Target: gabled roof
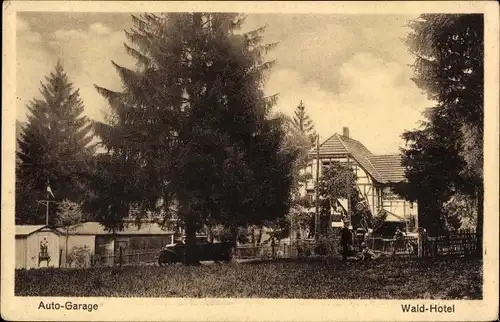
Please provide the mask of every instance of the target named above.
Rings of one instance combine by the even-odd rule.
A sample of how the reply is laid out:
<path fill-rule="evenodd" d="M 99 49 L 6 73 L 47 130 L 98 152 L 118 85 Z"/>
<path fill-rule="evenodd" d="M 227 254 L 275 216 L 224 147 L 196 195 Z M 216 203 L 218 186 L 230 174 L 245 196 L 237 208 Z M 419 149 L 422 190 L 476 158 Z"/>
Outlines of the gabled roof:
<path fill-rule="evenodd" d="M 16 225 L 15 228 L 15 235 L 18 236 L 26 236 L 46 228 L 56 233 L 60 233 L 58 231 L 53 229 L 46 225 Z"/>
<path fill-rule="evenodd" d="M 339 155 L 343 155 L 348 154 L 348 152 L 345 146 L 342 142 L 339 134 L 336 133 L 327 139 L 321 144 L 320 143 L 319 151 L 320 157 L 322 156 Z M 313 148 L 310 153 L 315 155 L 316 156 L 317 150 L 316 152 L 316 148 Z"/>
<path fill-rule="evenodd" d="M 376 181 L 380 183 L 396 182 L 405 181 L 404 170 L 401 164 L 401 155 L 375 155 L 371 152 L 360 142 L 351 138 L 336 133 L 319 145 L 319 151 L 320 157 L 341 157 L 349 155 Z M 314 157 L 317 152 L 315 148 L 311 150 L 310 155 Z"/>
<path fill-rule="evenodd" d="M 142 223 L 139 228 L 136 224 L 129 223 L 125 225 L 124 230 L 115 232 L 116 235 L 169 235 L 175 233 L 172 231 L 168 231 L 163 229 L 159 224 L 155 223 Z M 105 230 L 103 225 L 97 222 L 86 222 L 72 227 L 69 232 L 70 235 L 107 235 L 112 233 Z M 63 229 L 59 228 L 60 233 L 65 231 Z"/>

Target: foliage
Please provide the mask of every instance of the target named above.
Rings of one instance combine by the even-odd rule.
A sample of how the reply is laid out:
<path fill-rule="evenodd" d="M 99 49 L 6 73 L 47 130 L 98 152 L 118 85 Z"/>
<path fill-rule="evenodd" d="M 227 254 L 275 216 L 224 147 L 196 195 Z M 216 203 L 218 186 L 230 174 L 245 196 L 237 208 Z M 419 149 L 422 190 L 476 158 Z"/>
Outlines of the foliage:
<path fill-rule="evenodd" d="M 330 258 L 334 258 L 340 254 L 340 233 L 338 229 L 329 229 L 326 234 L 324 234 L 320 237 L 318 241 L 320 246 L 316 248 L 315 253 L 319 255 L 325 255 Z"/>
<path fill-rule="evenodd" d="M 283 115 L 281 117 L 285 120 L 284 124 L 284 128 L 286 135 L 282 149 L 288 154 L 297 155 L 293 164 L 292 177 L 292 198 L 290 210 L 287 215 L 289 221 L 293 231 L 299 231 L 301 237 L 305 235 L 309 227 L 313 215 L 307 209 L 313 206 L 309 199 L 301 191 L 304 187 L 307 181 L 311 179 L 312 175 L 306 171 L 306 168 L 311 161 L 310 153 L 311 147 L 311 143 L 306 132 L 299 127 L 295 126 L 294 120 Z"/>
<path fill-rule="evenodd" d="M 293 118 L 292 119 L 292 123 L 295 130 L 305 135 L 310 141 L 311 147 L 314 146 L 316 139 L 317 135 L 314 129 L 314 125 L 312 120 L 309 116 L 305 111 L 305 106 L 301 100 L 299 104 L 295 109 Z"/>
<path fill-rule="evenodd" d="M 330 205 L 334 205 L 334 202 L 339 199 L 347 199 L 349 194 L 347 189 L 349 189 L 351 195 L 357 194 L 356 182 L 356 178 L 354 173 L 350 167 L 339 162 L 333 162 L 328 166 L 323 168 L 323 172 L 319 184 L 319 192 L 321 197 L 329 201 Z"/>
<path fill-rule="evenodd" d="M 94 146 L 90 144 L 93 138 L 91 124 L 87 117 L 83 116 L 84 106 L 78 91 L 74 89 L 65 72 L 59 61 L 55 68 L 41 85 L 41 92 L 43 99 L 34 98 L 27 106 L 29 113 L 27 121 L 21 128 L 17 142 L 18 143 L 16 169 L 16 221 L 20 224 L 37 224 L 44 223 L 45 213 L 43 208 L 36 202 L 47 198 L 47 185 L 49 184 L 57 200 L 68 199 L 76 201 L 80 201 L 84 198 L 86 189 L 86 175 L 90 170 L 90 161 L 95 150 Z M 53 206 L 49 218 L 54 218 L 56 210 Z"/>
<path fill-rule="evenodd" d="M 69 267 L 78 268 L 82 268 L 89 267 L 90 265 L 91 256 L 91 252 L 90 248 L 86 245 L 84 246 L 74 246 L 71 251 L 67 256 L 67 262 Z"/>
<path fill-rule="evenodd" d="M 262 28 L 243 34 L 237 30 L 243 21 L 242 15 L 230 13 L 195 13 L 144 14 L 139 17 L 133 16 L 134 28 L 126 34 L 131 45 L 125 48 L 137 61 L 136 71 L 114 64 L 122 80 L 124 91 L 120 93 L 97 87 L 98 91 L 109 101 L 113 111 L 108 123 L 99 123 L 96 129 L 108 151 L 95 176 L 95 197 L 88 205 L 98 213 L 99 220 L 109 229 L 122 229 L 122 218 L 132 204 L 141 212 L 162 210 L 167 215 L 173 200 L 178 202 L 178 213 L 187 232 L 187 251 L 193 247 L 195 231 L 206 224 L 213 225 L 219 223 L 231 228 L 235 237 L 237 226 L 261 223 L 284 215 L 288 211 L 292 178 L 290 171 L 296 156 L 281 150 L 284 140 L 283 119 L 270 117 L 270 110 L 277 96 L 264 97 L 262 86 L 265 74 L 274 63 L 263 60 L 265 53 L 275 45 L 260 45 Z M 161 209 L 157 209 L 161 199 Z"/>
<path fill-rule="evenodd" d="M 363 199 L 360 197 L 356 183 L 356 175 L 350 166 L 339 162 L 333 162 L 328 166 L 323 168 L 323 172 L 319 182 L 319 194 L 322 201 L 320 201 L 320 210 L 324 217 L 330 216 L 331 207 L 332 208 L 337 206 L 341 198 L 349 201 L 351 210 L 351 218 L 353 227 L 359 227 L 361 223 L 361 219 L 368 214 L 366 211 L 356 212 L 355 205 Z"/>
<path fill-rule="evenodd" d="M 298 232 L 298 236 L 301 238 L 307 237 L 311 224 L 312 214 L 306 210 L 308 207 L 300 203 L 300 199 L 296 199 L 287 216 L 288 220 L 290 223 L 290 227 L 291 231 Z"/>
<path fill-rule="evenodd" d="M 68 230 L 75 229 L 77 225 L 83 222 L 85 217 L 80 205 L 80 204 L 74 202 L 66 199 L 58 204 L 58 209 L 57 216 L 55 220 L 56 226 L 64 228 L 64 230 Z"/>
<path fill-rule="evenodd" d="M 425 14 L 409 24 L 412 30 L 407 36 L 407 45 L 415 57 L 413 80 L 436 104 L 425 112 L 426 120 L 420 129 L 404 133 L 403 137 L 409 144 L 403 151 L 403 164 L 406 168 L 406 176 L 409 182 L 409 187 L 399 189 L 398 193 L 411 200 L 418 199 L 420 216 L 419 223 L 427 229 L 430 234 L 437 234 L 443 225 L 442 219 L 443 205 L 458 191 L 478 200 L 478 232 L 482 232 L 483 200 L 482 174 L 483 170 L 483 129 L 484 105 L 483 101 L 484 85 L 484 35 L 483 16 L 479 14 Z"/>
<path fill-rule="evenodd" d="M 282 146 L 283 153 L 297 156 L 296 157 L 293 166 L 293 179 L 292 192 L 294 199 L 298 204 L 302 204 L 302 200 L 299 200 L 301 195 L 300 192 L 300 188 L 303 187 L 307 180 L 312 178 L 311 174 L 305 171 L 306 166 L 311 162 L 310 152 L 311 150 L 311 144 L 308 139 L 307 134 L 302 130 L 296 128 L 293 119 L 291 119 L 287 116 L 279 113 L 278 116 L 282 121 L 282 125 L 285 136 Z"/>
<path fill-rule="evenodd" d="M 84 219 L 84 214 L 81 209 L 80 205 L 72 201 L 66 199 L 61 202 L 58 206 L 58 210 L 57 215 L 55 222 L 57 226 L 63 229 L 65 236 L 65 266 L 72 265 L 69 257 L 69 247 L 68 245 L 69 233 L 73 231 L 80 226 Z"/>
<path fill-rule="evenodd" d="M 268 233 L 270 237 L 276 239 L 278 242 L 283 239 L 289 236 L 290 234 L 290 221 L 285 217 L 280 217 L 273 221 L 266 221 L 264 224 L 265 227 L 269 229 Z"/>
<path fill-rule="evenodd" d="M 360 227 L 364 228 L 366 232 L 368 229 L 372 229 L 373 232 L 377 232 L 384 224 L 387 218 L 388 214 L 384 209 L 383 209 L 376 214 L 377 215 L 373 215 L 369 214 L 364 216 L 360 224 Z"/>
<path fill-rule="evenodd" d="M 336 261 L 328 264 L 320 261 L 272 261 L 231 265 L 216 265 L 188 266 L 174 265 L 167 267 L 143 266 L 145 267 L 127 266 L 120 268 L 55 269 L 23 270 L 15 270 L 15 296 L 102 297 L 187 297 L 210 298 L 283 298 L 310 299 L 482 299 L 482 261 L 446 260 L 417 260 L 398 258 L 396 259 L 375 261 L 367 264 L 341 264 Z"/>
<path fill-rule="evenodd" d="M 475 228 L 477 224 L 477 208 L 476 201 L 468 196 L 463 194 L 457 193 L 443 206 L 443 212 L 448 224 L 449 229 L 457 230 L 461 228 Z"/>

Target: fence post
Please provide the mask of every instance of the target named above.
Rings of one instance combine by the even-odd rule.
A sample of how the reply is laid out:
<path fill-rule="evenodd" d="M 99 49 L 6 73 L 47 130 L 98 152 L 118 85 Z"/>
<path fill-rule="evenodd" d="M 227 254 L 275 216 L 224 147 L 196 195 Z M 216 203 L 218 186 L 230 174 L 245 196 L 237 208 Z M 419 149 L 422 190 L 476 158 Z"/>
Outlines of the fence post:
<path fill-rule="evenodd" d="M 421 231 L 418 232 L 418 236 L 417 243 L 418 243 L 417 248 L 417 254 L 419 258 L 422 258 L 423 256 L 423 235 Z"/>
<path fill-rule="evenodd" d="M 462 245 L 463 243 L 462 247 L 463 247 L 464 258 L 468 256 L 467 243 L 468 235 L 465 235 L 465 233 L 462 237 Z"/>
<path fill-rule="evenodd" d="M 63 250 L 61 249 L 59 249 L 59 267 L 61 267 L 62 257 Z"/>
<path fill-rule="evenodd" d="M 122 247 L 120 247 L 119 250 L 119 266 L 122 266 L 123 262 L 123 256 Z"/>

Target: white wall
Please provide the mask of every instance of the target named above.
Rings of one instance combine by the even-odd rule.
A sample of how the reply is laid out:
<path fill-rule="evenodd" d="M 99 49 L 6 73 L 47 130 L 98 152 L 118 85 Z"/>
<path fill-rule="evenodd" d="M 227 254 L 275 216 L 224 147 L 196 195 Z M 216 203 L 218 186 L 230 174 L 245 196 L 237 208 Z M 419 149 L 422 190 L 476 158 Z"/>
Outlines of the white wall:
<path fill-rule="evenodd" d="M 15 238 L 15 243 L 16 263 L 16 269 L 25 268 L 27 263 L 26 260 L 27 251 L 26 247 L 27 245 L 26 241 L 26 237 L 22 236 Z"/>
<path fill-rule="evenodd" d="M 46 239 L 48 243 L 48 252 L 50 256 L 51 260 L 48 267 L 59 267 L 59 235 L 49 230 L 45 231 L 39 231 L 27 236 L 26 241 L 26 261 L 25 268 L 47 267 L 47 261 L 40 262 L 40 267 L 38 262 L 40 250 L 40 242 Z"/>

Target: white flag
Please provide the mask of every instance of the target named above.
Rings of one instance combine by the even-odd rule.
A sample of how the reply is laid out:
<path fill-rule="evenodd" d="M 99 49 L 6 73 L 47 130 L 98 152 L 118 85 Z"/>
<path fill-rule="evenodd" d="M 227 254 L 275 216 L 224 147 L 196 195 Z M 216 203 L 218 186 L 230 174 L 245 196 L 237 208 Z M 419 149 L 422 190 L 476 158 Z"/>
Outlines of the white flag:
<path fill-rule="evenodd" d="M 47 185 L 47 191 L 54 199 L 55 197 L 49 185 Z"/>

